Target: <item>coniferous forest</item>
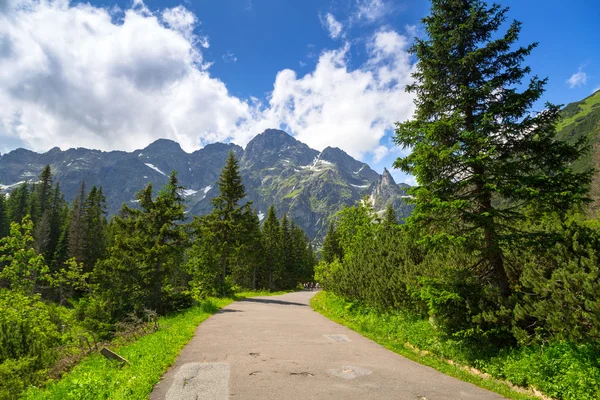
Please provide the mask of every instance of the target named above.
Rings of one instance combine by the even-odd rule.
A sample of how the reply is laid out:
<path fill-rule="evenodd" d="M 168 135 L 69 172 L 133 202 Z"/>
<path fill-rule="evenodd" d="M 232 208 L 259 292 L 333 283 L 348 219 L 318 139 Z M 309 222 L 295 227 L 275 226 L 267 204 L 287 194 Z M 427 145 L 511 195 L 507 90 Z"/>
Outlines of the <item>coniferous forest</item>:
<path fill-rule="evenodd" d="M 251 203 L 243 201 L 245 194 L 235 157 L 231 152 L 218 182 L 220 195 L 213 199 L 213 213 L 187 221 L 185 203 L 176 173 L 172 171 L 168 184 L 156 192 L 150 184 L 136 195 L 136 207 L 123 206 L 118 215 L 108 219 L 105 207 L 106 200 L 101 187 L 87 188 L 84 181 L 72 206 L 64 200 L 59 184 L 54 183 L 51 168 L 46 166 L 37 183 L 19 186 L 6 198 L 0 195 L 0 337 L 0 398 L 16 398 L 20 392 L 29 386 L 43 383 L 50 376 L 55 377 L 80 358 L 116 335 L 136 334 L 135 329 L 143 329 L 158 316 L 184 309 L 209 296 L 228 296 L 241 289 L 278 291 L 296 288 L 300 282 L 311 281 L 316 260 L 312 246 L 303 231 L 285 215 L 278 219 L 274 206 L 270 208 L 262 226 Z"/>

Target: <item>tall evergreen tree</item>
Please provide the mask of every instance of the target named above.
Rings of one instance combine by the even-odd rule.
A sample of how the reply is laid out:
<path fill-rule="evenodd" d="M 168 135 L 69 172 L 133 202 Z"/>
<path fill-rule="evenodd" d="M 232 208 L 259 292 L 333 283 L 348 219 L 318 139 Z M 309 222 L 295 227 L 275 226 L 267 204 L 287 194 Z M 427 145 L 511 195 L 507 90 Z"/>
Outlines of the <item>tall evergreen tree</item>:
<path fill-rule="evenodd" d="M 97 265 L 94 272 L 101 285 L 100 291 L 103 297 L 110 305 L 113 316 L 121 316 L 130 311 L 141 311 L 146 308 L 153 309 L 161 313 L 169 310 L 173 305 L 174 296 L 180 294 L 182 288 L 176 287 L 173 277 L 177 276 L 183 263 L 183 256 L 187 243 L 187 236 L 181 224 L 185 217 L 184 201 L 181 194 L 182 188 L 177 179 L 176 173 L 172 171 L 168 183 L 153 200 L 153 189 L 151 184 L 136 194 L 140 209 L 133 209 L 124 204 L 119 216 L 114 219 L 114 240 L 108 251 L 108 258 Z"/>
<path fill-rule="evenodd" d="M 60 230 L 60 234 L 55 251 L 53 258 L 53 262 L 51 266 L 52 272 L 58 271 L 64 264 L 67 260 L 69 256 L 69 234 L 70 220 L 68 215 L 69 211 L 68 206 L 64 206 L 66 210 L 63 210 L 63 214 L 65 215 L 64 221 L 62 225 Z"/>
<path fill-rule="evenodd" d="M 274 290 L 280 279 L 281 265 L 282 262 L 281 257 L 281 232 L 279 222 L 276 213 L 275 208 L 272 204 L 268 210 L 262 229 L 262 234 L 264 243 L 267 283 L 269 290 Z"/>
<path fill-rule="evenodd" d="M 107 227 L 106 210 L 106 200 L 101 187 L 97 188 L 93 186 L 86 199 L 84 205 L 83 219 L 84 233 L 84 250 L 83 255 L 84 271 L 91 272 L 97 261 L 103 258 L 106 248 L 106 231 Z"/>
<path fill-rule="evenodd" d="M 506 18 L 507 9 L 494 4 L 489 8 L 483 0 L 432 0 L 431 15 L 423 19 L 427 36 L 417 40 L 411 50 L 418 60 L 414 74 L 415 82 L 406 89 L 415 95 L 416 112 L 414 120 L 397 124 L 395 140 L 398 145 L 414 148 L 411 154 L 396 161 L 394 166 L 417 177 L 416 207 L 410 221 L 414 224 L 425 227 L 432 242 L 456 239 L 481 259 L 476 266 L 480 277 L 491 282 L 504 297 L 510 294 L 510 284 L 502 246 L 519 244 L 524 237 L 514 227 L 516 222 L 524 219 L 527 205 L 539 213 L 554 210 L 565 211 L 583 198 L 590 181 L 590 172 L 576 173 L 569 166 L 581 156 L 584 143 L 569 144 L 555 139 L 555 126 L 559 118 L 559 107 L 548 103 L 544 112 L 532 113 L 530 109 L 543 93 L 546 80 L 535 76 L 520 90 L 522 80 L 530 73 L 530 68 L 521 64 L 537 44 L 515 48 L 521 29 L 521 22 L 514 21 L 503 35 L 498 32 Z"/>
<path fill-rule="evenodd" d="M 8 202 L 4 194 L 0 194 L 0 239 L 8 235 L 10 231 L 10 222 L 8 210 Z"/>
<path fill-rule="evenodd" d="M 332 263 L 337 257 L 340 261 L 343 257 L 343 253 L 341 245 L 340 246 L 338 235 L 333 221 L 331 221 L 326 236 L 324 240 L 322 251 L 322 260 L 327 263 Z"/>
<path fill-rule="evenodd" d="M 264 245 L 260 228 L 260 222 L 257 213 L 249 207 L 244 207 L 243 219 L 238 244 L 232 256 L 232 273 L 235 277 L 234 281 L 239 285 L 243 287 L 251 288 L 255 290 L 260 287 L 266 287 L 263 284 L 263 272 L 265 264 L 265 256 Z"/>
<path fill-rule="evenodd" d="M 281 220 L 281 225 L 280 229 L 281 235 L 282 263 L 282 289 L 289 289 L 293 287 L 295 283 L 293 283 L 295 262 L 294 257 L 294 246 L 290 222 L 285 212 Z"/>
<path fill-rule="evenodd" d="M 230 152 L 225 166 L 221 174 L 217 183 L 220 193 L 220 195 L 212 199 L 213 209 L 212 213 L 205 219 L 206 223 L 215 234 L 215 239 L 219 244 L 219 251 L 220 259 L 219 263 L 221 271 L 221 284 L 225 284 L 225 279 L 228 273 L 228 265 L 230 257 L 240 239 L 240 234 L 243 230 L 244 214 L 244 209 L 250 205 L 250 202 L 240 206 L 240 201 L 246 196 L 245 189 L 239 171 L 239 166 L 237 161 L 233 152 Z"/>
<path fill-rule="evenodd" d="M 69 238 L 69 258 L 75 258 L 77 262 L 83 262 L 85 257 L 85 223 L 84 219 L 85 213 L 85 181 L 82 181 L 79 192 L 75 198 L 71 215 L 68 238 Z"/>
<path fill-rule="evenodd" d="M 39 177 L 38 183 L 34 187 L 34 196 L 35 202 L 33 202 L 31 213 L 32 220 L 36 223 L 41 220 L 45 212 L 51 209 L 53 201 L 53 179 L 51 169 L 49 165 L 46 166 Z"/>
<path fill-rule="evenodd" d="M 12 223 L 13 222 L 21 223 L 24 217 L 28 214 L 29 210 L 29 203 L 30 197 L 29 186 L 27 183 L 23 183 L 12 191 L 9 198 L 7 202 L 8 206 L 9 217 Z"/>

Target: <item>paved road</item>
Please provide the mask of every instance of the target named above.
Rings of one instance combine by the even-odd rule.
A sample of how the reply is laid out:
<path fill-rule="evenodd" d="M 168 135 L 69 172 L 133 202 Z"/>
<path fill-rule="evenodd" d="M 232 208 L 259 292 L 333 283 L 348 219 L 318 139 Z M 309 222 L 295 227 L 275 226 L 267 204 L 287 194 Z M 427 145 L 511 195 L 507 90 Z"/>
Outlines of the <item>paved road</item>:
<path fill-rule="evenodd" d="M 313 311 L 308 304 L 313 292 L 298 292 L 280 296 L 251 298 L 233 303 L 205 321 L 197 328 L 195 336 L 183 350 L 175 364 L 163 377 L 150 396 L 150 400 L 206 400 L 247 399 L 270 400 L 315 399 L 392 399 L 396 400 L 473 399 L 502 399 L 501 396 L 448 376 L 400 356 Z"/>

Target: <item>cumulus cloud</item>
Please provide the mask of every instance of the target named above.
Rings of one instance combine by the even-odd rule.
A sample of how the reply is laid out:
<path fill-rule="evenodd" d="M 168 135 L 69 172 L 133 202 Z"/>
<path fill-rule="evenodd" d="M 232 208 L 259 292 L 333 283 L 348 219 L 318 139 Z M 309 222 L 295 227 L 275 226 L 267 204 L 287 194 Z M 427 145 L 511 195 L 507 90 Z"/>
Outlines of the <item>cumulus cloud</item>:
<path fill-rule="evenodd" d="M 339 38 L 342 33 L 343 25 L 335 19 L 335 18 L 331 13 L 327 13 L 325 17 L 320 17 L 322 25 L 328 30 L 329 36 L 333 39 Z"/>
<path fill-rule="evenodd" d="M 0 0 L 0 143 L 19 143 L 40 152 L 55 146 L 63 148 L 81 146 L 106 150 L 115 149 L 131 150 L 142 147 L 160 137 L 177 140 L 188 152 L 214 141 L 231 141 L 244 145 L 256 134 L 267 128 L 281 127 L 313 147 L 321 149 L 329 145 L 337 146 L 357 157 L 376 150 L 385 131 L 393 128 L 393 121 L 406 120 L 413 112 L 412 98 L 403 91 L 413 69 L 407 51 L 407 38 L 393 31 L 379 31 L 367 42 L 368 61 L 354 70 L 348 66 L 349 44 L 320 53 L 314 71 L 300 77 L 292 70 L 281 70 L 275 78 L 273 90 L 263 105 L 257 98 L 241 99 L 229 93 L 224 83 L 210 75 L 210 63 L 204 59 L 202 51 L 209 41 L 195 33 L 199 22 L 196 16 L 182 6 L 152 12 L 139 0 L 135 0 L 132 7 L 123 11 L 66 1 Z"/>
<path fill-rule="evenodd" d="M 377 148 L 386 130 L 392 129 L 395 121 L 408 119 L 412 114 L 413 108 L 412 97 L 405 93 L 404 88 L 410 82 L 413 69 L 407 52 L 408 40 L 394 31 L 382 31 L 375 34 L 368 44 L 369 61 L 360 68 L 351 71 L 347 65 L 348 43 L 342 48 L 322 53 L 314 71 L 299 78 L 293 70 L 285 70 L 278 73 L 267 113 L 268 119 L 282 122 L 302 141 L 317 149 L 321 149 L 327 146 L 339 146 L 354 156 L 360 158 L 367 152 Z"/>
<path fill-rule="evenodd" d="M 587 82 L 587 74 L 580 68 L 577 72 L 572 75 L 566 82 L 569 86 L 571 88 L 573 88 L 581 86 L 586 84 Z"/>
<path fill-rule="evenodd" d="M 225 140 L 250 116 L 249 104 L 230 95 L 222 82 L 209 76 L 200 49 L 207 44 L 192 34 L 197 18 L 181 6 L 163 11 L 160 15 L 153 14 L 138 0 L 132 8 L 123 12 L 116 24 L 109 10 L 84 4 L 72 5 L 65 1 L 22 1 L 20 6 L 0 15 L 0 35 L 4 50 L 0 59 L 0 136 L 17 137 L 30 148 L 44 150 L 56 145 L 64 148 L 82 146 L 106 149 L 134 149 L 159 137 L 167 137 L 178 141 L 188 150 L 197 148 L 206 141 Z"/>

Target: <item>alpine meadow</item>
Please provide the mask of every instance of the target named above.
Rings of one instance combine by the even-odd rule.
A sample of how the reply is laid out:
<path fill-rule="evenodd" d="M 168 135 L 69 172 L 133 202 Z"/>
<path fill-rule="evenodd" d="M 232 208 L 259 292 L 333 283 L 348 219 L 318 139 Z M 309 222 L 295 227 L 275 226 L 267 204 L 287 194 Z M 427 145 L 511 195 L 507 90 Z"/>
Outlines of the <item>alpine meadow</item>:
<path fill-rule="evenodd" d="M 578 16 L 580 23 L 552 27 L 558 5 L 510 0 L 420 0 L 402 3 L 389 0 L 306 1 L 294 7 L 265 0 L 237 3 L 166 5 L 163 1 L 103 2 L 0 0 L 0 283 L 0 399 L 134 399 L 420 399 L 443 398 L 600 400 L 600 86 L 591 92 L 597 60 L 587 41 L 556 52 L 558 36 L 573 28 L 582 39 L 597 6 L 563 12 Z M 567 53 L 584 59 L 566 81 Z M 566 106 L 547 101 L 565 98 Z M 265 85 L 267 71 L 276 78 Z"/>

